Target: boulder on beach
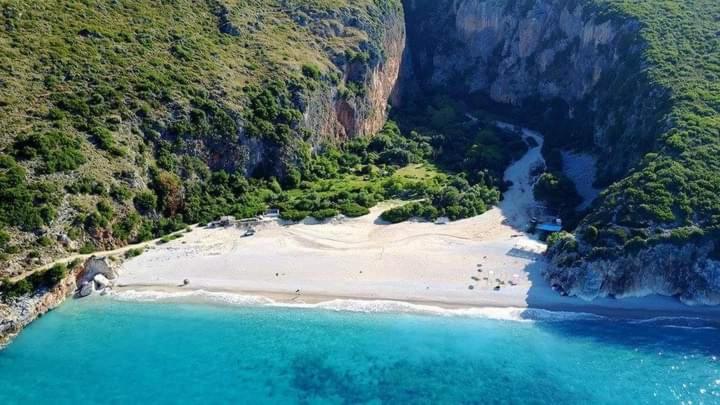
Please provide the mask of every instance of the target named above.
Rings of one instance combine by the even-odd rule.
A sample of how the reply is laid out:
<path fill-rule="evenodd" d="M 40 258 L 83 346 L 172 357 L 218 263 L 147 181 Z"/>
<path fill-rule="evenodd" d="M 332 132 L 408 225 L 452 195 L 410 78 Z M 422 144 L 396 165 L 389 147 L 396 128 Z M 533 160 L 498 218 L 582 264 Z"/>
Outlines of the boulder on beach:
<path fill-rule="evenodd" d="M 117 279 L 118 275 L 111 262 L 107 257 L 92 257 L 85 262 L 85 267 L 82 276 L 82 281 L 94 281 L 96 276 L 100 274 L 105 277 L 106 280 L 112 280 Z"/>
<path fill-rule="evenodd" d="M 82 284 L 78 291 L 78 295 L 81 297 L 86 297 L 92 295 L 95 290 L 95 284 L 93 281 L 89 281 Z"/>
<path fill-rule="evenodd" d="M 109 280 L 102 274 L 96 274 L 94 278 L 93 279 L 94 283 L 96 284 L 97 290 L 101 290 L 107 287 L 111 284 Z"/>

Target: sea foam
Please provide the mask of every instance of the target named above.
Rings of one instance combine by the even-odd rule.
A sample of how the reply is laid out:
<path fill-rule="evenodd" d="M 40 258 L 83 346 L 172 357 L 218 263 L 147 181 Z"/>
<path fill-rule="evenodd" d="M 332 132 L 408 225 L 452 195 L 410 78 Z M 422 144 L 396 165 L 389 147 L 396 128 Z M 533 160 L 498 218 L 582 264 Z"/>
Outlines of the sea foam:
<path fill-rule="evenodd" d="M 173 292 L 141 290 L 127 290 L 113 293 L 109 296 L 117 300 L 147 302 L 203 302 L 230 305 L 275 307 L 305 309 L 314 309 L 343 312 L 372 313 L 405 313 L 452 317 L 468 317 L 520 322 L 531 322 L 535 321 L 552 322 L 586 320 L 600 320 L 606 318 L 594 314 L 578 312 L 553 311 L 531 308 L 505 307 L 463 307 L 447 308 L 433 305 L 389 300 L 333 299 L 316 303 L 277 301 L 270 298 L 256 295 L 247 295 L 224 292 L 213 292 L 202 290 L 196 290 Z"/>

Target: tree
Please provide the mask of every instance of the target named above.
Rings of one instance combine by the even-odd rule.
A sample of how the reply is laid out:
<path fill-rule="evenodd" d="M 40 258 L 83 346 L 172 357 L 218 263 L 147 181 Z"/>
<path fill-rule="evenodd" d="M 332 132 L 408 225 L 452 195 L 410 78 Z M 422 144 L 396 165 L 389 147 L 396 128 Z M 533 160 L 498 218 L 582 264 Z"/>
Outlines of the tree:
<path fill-rule="evenodd" d="M 160 208 L 166 216 L 172 217 L 181 211 L 184 205 L 183 187 L 180 178 L 174 174 L 166 171 L 162 171 L 156 175 L 154 182 L 154 187 L 158 196 Z"/>

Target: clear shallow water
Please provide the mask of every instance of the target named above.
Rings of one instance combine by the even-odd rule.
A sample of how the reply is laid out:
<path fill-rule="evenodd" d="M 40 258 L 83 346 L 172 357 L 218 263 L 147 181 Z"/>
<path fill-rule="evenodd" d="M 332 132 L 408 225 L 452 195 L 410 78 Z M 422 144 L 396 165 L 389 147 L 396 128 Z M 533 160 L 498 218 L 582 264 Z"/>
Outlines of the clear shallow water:
<path fill-rule="evenodd" d="M 691 403 L 720 403 L 720 331 L 714 326 L 691 321 L 661 320 L 642 322 L 591 320 L 516 322 L 467 317 L 449 317 L 399 313 L 357 313 L 310 309 L 222 306 L 190 304 L 125 302 L 109 299 L 71 301 L 30 326 L 12 345 L 0 353 L 0 403 L 134 403 L 246 403 L 253 399 L 271 403 L 305 402 L 314 403 L 370 402 L 411 403 Z"/>

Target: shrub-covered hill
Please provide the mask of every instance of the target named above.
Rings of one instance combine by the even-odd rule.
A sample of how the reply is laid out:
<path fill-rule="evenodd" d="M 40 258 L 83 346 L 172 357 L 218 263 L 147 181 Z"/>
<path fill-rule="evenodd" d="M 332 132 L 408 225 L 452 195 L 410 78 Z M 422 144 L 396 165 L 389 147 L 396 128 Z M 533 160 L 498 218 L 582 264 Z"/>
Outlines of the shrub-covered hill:
<path fill-rule="evenodd" d="M 650 153 L 646 154 L 629 175 L 609 187 L 579 227 L 575 238 L 563 237 L 555 248 L 553 279 L 575 292 L 591 297 L 598 295 L 624 295 L 642 288 L 679 296 L 689 302 L 719 303 L 720 273 L 720 2 L 709 0 L 659 0 L 651 2 L 608 0 L 602 2 L 613 13 L 638 20 L 642 24 L 641 35 L 647 46 L 643 57 L 647 60 L 647 75 L 651 84 L 669 90 L 671 107 L 663 130 L 655 140 Z M 599 278 L 605 278 L 604 282 L 584 291 L 582 285 Z"/>
<path fill-rule="evenodd" d="M 399 54 L 404 38 L 402 11 L 399 1 L 289 0 L 1 0 L 0 9 L 0 273 L 31 266 L 41 252 L 44 258 L 78 249 L 88 251 L 162 234 L 185 223 L 207 220 L 230 204 L 242 204 L 250 213 L 262 209 L 262 193 L 247 191 L 268 188 L 278 181 L 297 183 L 312 170 L 312 152 L 340 137 L 352 137 L 380 129 L 390 88 L 382 87 L 399 63 Z M 207 179 L 218 170 L 232 174 L 237 190 L 232 201 L 211 195 Z"/>
<path fill-rule="evenodd" d="M 598 186 L 606 190 L 590 209 L 564 222 L 575 235 L 564 235 L 551 249 L 550 282 L 585 298 L 657 293 L 680 296 L 689 302 L 720 303 L 720 65 L 720 2 L 712 0 L 416 0 L 405 2 L 409 57 L 402 74 L 405 104 L 421 115 L 432 115 L 422 97 L 433 99 L 444 94 L 471 106 L 507 116 L 540 130 L 545 136 L 544 151 L 550 171 L 562 170 L 561 150 L 578 150 L 594 153 L 598 158 Z M 572 203 L 564 192 L 557 198 Z M 553 187 L 554 193 L 566 187 Z"/>

